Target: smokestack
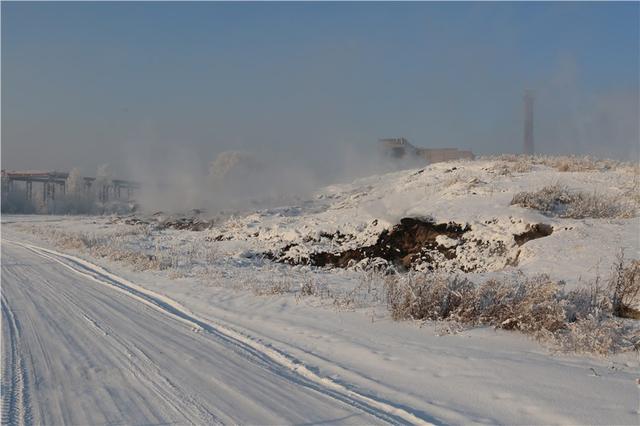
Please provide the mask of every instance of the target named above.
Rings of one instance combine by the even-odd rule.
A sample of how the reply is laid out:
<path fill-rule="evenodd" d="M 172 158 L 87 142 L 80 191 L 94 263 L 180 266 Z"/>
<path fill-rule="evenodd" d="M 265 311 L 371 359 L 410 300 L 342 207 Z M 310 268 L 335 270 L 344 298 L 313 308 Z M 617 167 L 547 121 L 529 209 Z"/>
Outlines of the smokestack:
<path fill-rule="evenodd" d="M 524 154 L 530 155 L 534 155 L 533 123 L 533 105 L 534 99 L 533 92 L 529 90 L 526 90 L 524 96 Z"/>

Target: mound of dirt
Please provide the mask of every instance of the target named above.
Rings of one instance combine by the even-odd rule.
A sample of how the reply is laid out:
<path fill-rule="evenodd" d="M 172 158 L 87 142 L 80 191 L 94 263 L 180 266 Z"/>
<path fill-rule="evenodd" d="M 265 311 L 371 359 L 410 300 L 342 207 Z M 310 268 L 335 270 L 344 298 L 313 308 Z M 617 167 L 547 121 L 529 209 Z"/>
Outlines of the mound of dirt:
<path fill-rule="evenodd" d="M 158 229 L 175 229 L 180 230 L 201 231 L 210 228 L 212 224 L 208 221 L 201 219 L 197 217 L 180 217 L 178 218 L 172 218 L 164 220 L 158 223 Z"/>
<path fill-rule="evenodd" d="M 431 261 L 428 250 L 437 250 L 449 259 L 455 257 L 455 244 L 469 228 L 455 223 L 446 223 L 438 224 L 413 218 L 403 218 L 399 224 L 393 227 L 390 231 L 386 230 L 380 234 L 375 244 L 355 249 L 351 249 L 338 253 L 321 252 L 310 254 L 309 263 L 316 266 L 325 266 L 344 267 L 367 258 L 380 258 L 404 269 L 409 269 L 416 261 L 427 262 Z M 437 241 L 442 236 L 452 243 L 446 244 Z"/>
<path fill-rule="evenodd" d="M 531 240 L 544 237 L 552 234 L 553 226 L 545 224 L 528 224 L 523 233 L 484 240 L 473 234 L 469 225 L 462 225 L 454 222 L 440 223 L 414 218 L 404 218 L 390 230 L 385 230 L 380 233 L 375 244 L 338 251 L 323 251 L 304 253 L 299 243 L 289 243 L 277 252 L 264 253 L 265 258 L 286 264 L 347 268 L 357 265 L 366 268 L 370 266 L 393 265 L 399 270 L 417 269 L 421 270 L 454 269 L 467 272 L 488 268 L 492 270 L 517 265 L 520 250 L 516 248 Z M 339 245 L 350 243 L 356 236 L 343 234 L 338 231 L 334 234 L 322 234 L 322 238 L 328 239 Z M 303 243 L 312 243 L 318 240 L 310 237 L 303 240 Z M 508 241 L 509 237 L 513 238 L 511 245 Z"/>
<path fill-rule="evenodd" d="M 529 241 L 535 239 L 548 236 L 553 233 L 553 227 L 550 225 L 540 223 L 542 224 L 536 224 L 529 226 L 527 230 L 520 234 L 514 234 L 514 239 L 517 245 L 520 246 Z"/>

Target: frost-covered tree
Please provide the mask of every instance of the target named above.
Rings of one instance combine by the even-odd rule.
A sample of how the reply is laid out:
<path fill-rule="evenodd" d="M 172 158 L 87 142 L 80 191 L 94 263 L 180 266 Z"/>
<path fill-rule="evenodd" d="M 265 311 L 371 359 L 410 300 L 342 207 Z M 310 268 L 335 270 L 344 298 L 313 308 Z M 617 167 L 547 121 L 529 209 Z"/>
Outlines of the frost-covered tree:
<path fill-rule="evenodd" d="M 215 182 L 221 182 L 227 179 L 236 177 L 233 175 L 243 175 L 260 170 L 262 168 L 262 164 L 257 160 L 255 156 L 249 153 L 238 151 L 226 151 L 217 155 L 214 161 L 209 164 L 209 180 Z"/>
<path fill-rule="evenodd" d="M 84 189 L 84 180 L 79 169 L 74 167 L 70 172 L 66 180 L 66 192 L 71 195 L 78 195 L 83 193 Z"/>
<path fill-rule="evenodd" d="M 95 212 L 95 199 L 94 194 L 90 193 L 85 190 L 85 184 L 84 179 L 79 169 L 73 168 L 70 172 L 66 180 L 66 194 L 57 196 L 54 201 L 50 202 L 49 212 L 60 214 L 91 214 Z"/>
<path fill-rule="evenodd" d="M 107 192 L 108 188 L 112 183 L 112 173 L 109 164 L 104 164 L 99 166 L 96 173 L 96 178 L 94 182 L 94 189 L 100 201 L 105 202 L 107 199 Z"/>
<path fill-rule="evenodd" d="M 111 182 L 112 178 L 112 172 L 109 164 L 103 164 L 98 167 L 96 174 L 96 183 L 101 182 L 108 184 Z"/>

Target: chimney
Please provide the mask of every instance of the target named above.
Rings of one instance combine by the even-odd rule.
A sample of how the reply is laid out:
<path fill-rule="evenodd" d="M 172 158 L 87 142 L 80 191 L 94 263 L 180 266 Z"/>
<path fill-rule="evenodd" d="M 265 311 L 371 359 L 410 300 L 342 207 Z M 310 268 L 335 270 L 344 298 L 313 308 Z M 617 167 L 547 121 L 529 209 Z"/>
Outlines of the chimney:
<path fill-rule="evenodd" d="M 534 153 L 533 124 L 533 108 L 534 98 L 532 90 L 526 90 L 524 96 L 524 154 L 529 155 L 533 155 Z"/>

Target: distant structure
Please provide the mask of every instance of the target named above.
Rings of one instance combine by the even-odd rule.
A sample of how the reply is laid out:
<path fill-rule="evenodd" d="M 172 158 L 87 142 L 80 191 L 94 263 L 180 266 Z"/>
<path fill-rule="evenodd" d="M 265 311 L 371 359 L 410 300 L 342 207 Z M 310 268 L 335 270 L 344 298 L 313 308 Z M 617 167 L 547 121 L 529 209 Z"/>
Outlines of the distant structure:
<path fill-rule="evenodd" d="M 524 154 L 533 156 L 534 152 L 533 118 L 534 100 L 533 92 L 529 90 L 526 90 L 524 96 Z"/>
<path fill-rule="evenodd" d="M 65 195 L 66 191 L 67 179 L 70 173 L 53 171 L 8 171 L 2 170 L 1 173 L 3 197 L 9 193 L 21 191 L 16 187 L 19 183 L 24 187 L 20 189 L 24 192 L 27 201 L 33 199 L 33 184 L 42 184 L 42 198 L 45 203 L 56 198 L 57 194 Z M 109 201 L 110 199 L 123 200 L 131 200 L 135 190 L 139 189 L 139 184 L 131 181 L 112 179 L 107 185 L 103 185 L 99 190 L 98 198 L 103 202 Z M 83 190 L 88 193 L 91 189 L 96 179 L 92 177 L 83 177 Z"/>
<path fill-rule="evenodd" d="M 379 139 L 379 143 L 381 151 L 384 155 L 391 158 L 400 159 L 411 157 L 418 155 L 417 152 L 417 148 L 410 144 L 406 138 L 401 137 L 399 138 L 387 138 Z"/>
<path fill-rule="evenodd" d="M 414 146 L 404 137 L 398 138 L 387 138 L 379 139 L 379 146 L 384 156 L 396 159 L 403 159 L 420 158 L 429 163 L 433 163 L 461 159 L 469 159 L 471 160 L 475 158 L 474 154 L 468 150 L 460 150 L 456 148 L 419 148 Z"/>

